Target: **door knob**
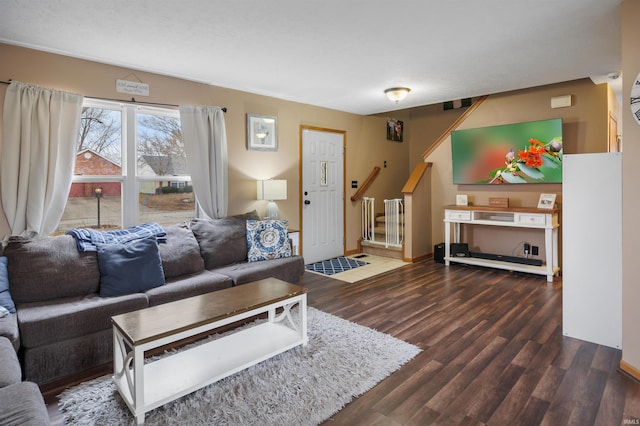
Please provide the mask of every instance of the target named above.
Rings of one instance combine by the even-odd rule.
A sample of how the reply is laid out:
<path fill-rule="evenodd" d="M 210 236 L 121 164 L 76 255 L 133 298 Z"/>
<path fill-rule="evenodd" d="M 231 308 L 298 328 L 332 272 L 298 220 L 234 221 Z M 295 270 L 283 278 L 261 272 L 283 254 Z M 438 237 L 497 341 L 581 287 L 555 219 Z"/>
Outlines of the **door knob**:
<path fill-rule="evenodd" d="M 304 200 L 304 204 L 307 205 L 311 204 L 310 200 Z"/>

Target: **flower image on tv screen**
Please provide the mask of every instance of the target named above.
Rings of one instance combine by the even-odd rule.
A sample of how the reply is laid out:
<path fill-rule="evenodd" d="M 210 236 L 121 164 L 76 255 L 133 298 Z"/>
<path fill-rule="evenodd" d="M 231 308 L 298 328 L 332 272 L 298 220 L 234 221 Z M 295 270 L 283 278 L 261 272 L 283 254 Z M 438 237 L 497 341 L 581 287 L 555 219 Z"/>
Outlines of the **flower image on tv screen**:
<path fill-rule="evenodd" d="M 453 184 L 558 183 L 562 183 L 562 119 L 550 119 L 545 120 L 453 131 L 451 135 L 453 178 Z"/>

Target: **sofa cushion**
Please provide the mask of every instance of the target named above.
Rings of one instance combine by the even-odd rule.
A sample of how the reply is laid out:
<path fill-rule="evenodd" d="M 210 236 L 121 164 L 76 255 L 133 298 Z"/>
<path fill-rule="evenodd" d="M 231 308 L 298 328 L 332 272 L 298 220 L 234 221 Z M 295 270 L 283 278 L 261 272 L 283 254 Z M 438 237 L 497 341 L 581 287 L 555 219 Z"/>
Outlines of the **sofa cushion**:
<path fill-rule="evenodd" d="M 126 295 L 113 297 L 101 297 L 96 294 L 81 297 L 77 297 L 25 304 L 18 304 L 17 308 L 18 322 L 22 347 L 29 348 L 41 346 L 55 342 L 63 342 L 68 339 L 106 330 L 111 330 L 111 317 L 120 314 L 148 307 L 148 298 L 142 293 L 135 293 Z"/>
<path fill-rule="evenodd" d="M 229 276 L 233 281 L 235 286 L 266 278 L 273 277 L 292 283 L 297 283 L 304 272 L 304 258 L 300 256 L 292 256 L 292 257 L 273 259 L 268 261 L 258 262 L 243 262 L 214 269 L 213 271 L 217 273 Z"/>
<path fill-rule="evenodd" d="M 100 274 L 100 296 L 109 297 L 138 292 L 163 285 L 165 281 L 156 236 L 135 240 L 122 244 L 97 244 L 97 252 Z"/>
<path fill-rule="evenodd" d="M 144 293 L 148 298 L 149 302 L 149 306 L 153 306 L 203 294 L 223 289 L 232 287 L 233 283 L 231 279 L 227 276 L 204 270 L 198 273 L 168 279 L 164 286 L 159 287 L 148 290 Z"/>
<path fill-rule="evenodd" d="M 2 408 L 0 411 L 0 423 L 4 426 L 43 426 L 50 425 L 49 417 L 45 403 L 41 393 L 37 385 L 31 382 L 21 382 L 4 388 L 0 388 L 0 401 L 2 401 Z"/>
<path fill-rule="evenodd" d="M 4 307 L 10 313 L 15 313 L 15 305 L 11 297 L 9 290 L 9 285 L 7 263 L 7 258 L 3 256 L 0 259 L 0 307 Z M 4 315 L 0 315 L 1 318 Z"/>
<path fill-rule="evenodd" d="M 79 296 L 97 292 L 99 288 L 100 273 L 95 252 L 78 253 L 74 238 L 69 235 L 54 237 L 45 237 L 33 239 L 11 238 L 5 250 L 5 255 L 8 259 L 8 270 L 10 289 L 13 300 L 16 304 L 34 302 L 59 298 Z"/>
<path fill-rule="evenodd" d="M 159 250 L 165 277 L 169 278 L 201 272 L 205 269 L 203 260 L 200 253 L 200 249 L 197 241 L 192 231 L 184 224 L 179 224 L 165 227 L 166 235 L 166 243 L 159 244 Z"/>
<path fill-rule="evenodd" d="M 9 340 L 3 337 L 0 337 L 0 388 L 13 384 L 18 383 L 21 381 L 22 374 L 19 361 L 18 360 L 16 352 Z"/>
<path fill-rule="evenodd" d="M 191 223 L 191 228 L 196 239 L 199 245 L 201 254 L 204 260 L 206 269 L 210 269 L 243 261 L 247 259 L 246 224 L 246 220 L 255 220 L 259 219 L 258 213 L 254 211 L 249 213 L 227 217 L 219 219 L 194 219 Z"/>
<path fill-rule="evenodd" d="M 288 221 L 284 220 L 246 220 L 246 234 L 248 250 L 247 261 L 252 262 L 273 259 L 288 257 L 292 255 L 291 247 L 288 235 Z"/>
<path fill-rule="evenodd" d="M 10 314 L 0 319 L 0 336 L 8 339 L 12 344 L 16 352 L 18 351 L 20 344 L 19 330 L 17 320 L 17 314 Z"/>

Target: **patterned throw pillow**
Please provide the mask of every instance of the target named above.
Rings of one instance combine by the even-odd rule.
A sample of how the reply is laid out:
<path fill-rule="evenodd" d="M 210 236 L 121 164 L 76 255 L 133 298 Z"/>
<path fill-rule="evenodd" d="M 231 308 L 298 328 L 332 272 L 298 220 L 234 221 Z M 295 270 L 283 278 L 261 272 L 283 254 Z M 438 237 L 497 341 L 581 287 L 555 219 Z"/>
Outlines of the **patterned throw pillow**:
<path fill-rule="evenodd" d="M 280 258 L 291 257 L 292 255 L 291 247 L 288 235 L 288 220 L 246 220 L 246 232 L 248 251 L 248 261 L 250 262 Z"/>

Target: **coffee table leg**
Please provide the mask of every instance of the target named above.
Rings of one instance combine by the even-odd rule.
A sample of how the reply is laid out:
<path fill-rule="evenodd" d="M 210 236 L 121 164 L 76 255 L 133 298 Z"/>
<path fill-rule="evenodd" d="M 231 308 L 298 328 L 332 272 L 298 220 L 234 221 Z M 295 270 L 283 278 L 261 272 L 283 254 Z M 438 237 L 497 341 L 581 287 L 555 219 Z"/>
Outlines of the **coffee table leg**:
<path fill-rule="evenodd" d="M 113 326 L 113 358 L 114 378 L 118 378 L 124 374 L 124 366 L 125 354 L 122 353 L 121 348 L 120 341 L 121 337 L 117 329 Z"/>
<path fill-rule="evenodd" d="M 134 350 L 134 360 L 133 364 L 134 368 L 134 405 L 136 409 L 136 413 L 139 413 L 141 409 L 144 409 L 144 352 L 137 346 Z M 144 423 L 145 415 L 145 410 L 141 414 L 136 415 L 137 424 L 140 425 Z"/>
<path fill-rule="evenodd" d="M 307 325 L 307 298 L 305 293 L 300 302 L 300 311 L 301 331 L 303 343 L 303 346 L 306 346 L 308 344 Z"/>

